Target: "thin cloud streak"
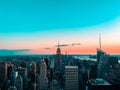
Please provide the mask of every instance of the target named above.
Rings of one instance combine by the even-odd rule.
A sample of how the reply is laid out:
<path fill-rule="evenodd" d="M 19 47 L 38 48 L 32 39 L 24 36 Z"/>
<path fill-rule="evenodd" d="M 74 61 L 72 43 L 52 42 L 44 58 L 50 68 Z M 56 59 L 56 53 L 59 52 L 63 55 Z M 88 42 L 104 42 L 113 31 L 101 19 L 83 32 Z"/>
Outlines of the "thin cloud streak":
<path fill-rule="evenodd" d="M 61 47 L 65 47 L 70 45 L 68 44 L 61 44 L 59 45 L 55 45 L 55 47 L 59 47 L 57 46 Z"/>
<path fill-rule="evenodd" d="M 43 48 L 47 50 L 52 49 L 50 48 Z"/>
<path fill-rule="evenodd" d="M 72 46 L 79 45 L 81 45 L 81 43 L 72 43 Z"/>

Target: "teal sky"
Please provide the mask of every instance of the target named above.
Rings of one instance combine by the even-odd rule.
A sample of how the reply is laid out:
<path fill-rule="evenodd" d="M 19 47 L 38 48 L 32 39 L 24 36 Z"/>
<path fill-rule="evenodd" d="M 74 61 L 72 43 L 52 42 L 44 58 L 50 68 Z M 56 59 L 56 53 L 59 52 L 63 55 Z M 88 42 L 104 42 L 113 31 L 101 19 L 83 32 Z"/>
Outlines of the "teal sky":
<path fill-rule="evenodd" d="M 58 40 L 62 39 L 67 38 L 66 41 L 68 41 L 71 39 L 75 39 L 76 33 L 77 35 L 77 40 L 80 38 L 79 35 L 82 31 L 85 34 L 93 33 L 98 35 L 98 33 L 100 33 L 104 31 L 103 27 L 98 25 L 103 25 L 110 22 L 110 23 L 120 16 L 120 0 L 1 0 L 0 3 L 0 41 L 2 42 L 0 46 L 1 49 L 13 49 L 13 47 L 17 49 L 32 49 L 32 45 L 31 47 L 26 47 L 20 43 L 23 43 L 28 42 L 29 44 L 33 42 L 37 42 L 36 39 L 39 36 L 40 41 L 42 42 L 42 40 L 47 41 L 50 39 L 52 39 L 57 42 Z M 95 26 L 99 26 L 96 31 L 93 29 L 89 30 L 88 27 L 93 27 Z M 21 46 L 17 45 L 18 39 Z M 15 44 L 13 46 L 11 42 Z M 64 43 L 65 40 L 61 41 Z M 88 28 L 86 29 L 84 30 L 83 28 Z M 46 35 L 46 32 L 50 32 L 48 33 Z M 37 31 L 38 32 L 40 33 L 38 35 Z M 74 35 L 71 34 L 74 32 Z M 80 36 L 84 36 L 82 35 L 84 34 L 80 35 Z M 33 38 L 30 37 L 33 36 Z M 65 33 L 62 32 L 64 31 Z M 21 35 L 22 32 L 22 37 Z M 31 40 L 28 39 L 30 38 Z M 10 46 L 7 45 L 9 44 Z"/>
<path fill-rule="evenodd" d="M 120 15 L 120 1 L 118 0 L 1 0 L 0 3 L 0 33 L 5 33 L 24 32 L 30 32 L 48 30 L 53 30 L 60 29 L 75 28 L 88 27 L 88 26 L 100 24 L 106 22 L 108 22 L 113 19 Z"/>

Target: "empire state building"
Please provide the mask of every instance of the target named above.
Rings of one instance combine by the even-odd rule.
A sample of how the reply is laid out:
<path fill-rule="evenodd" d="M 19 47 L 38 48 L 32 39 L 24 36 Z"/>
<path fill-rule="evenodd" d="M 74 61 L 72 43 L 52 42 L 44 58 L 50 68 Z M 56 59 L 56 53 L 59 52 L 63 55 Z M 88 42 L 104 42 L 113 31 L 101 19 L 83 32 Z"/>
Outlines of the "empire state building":
<path fill-rule="evenodd" d="M 59 48 L 60 45 L 58 43 L 58 47 L 56 53 L 56 67 L 57 71 L 60 71 L 62 67 L 62 60 L 60 46 Z"/>

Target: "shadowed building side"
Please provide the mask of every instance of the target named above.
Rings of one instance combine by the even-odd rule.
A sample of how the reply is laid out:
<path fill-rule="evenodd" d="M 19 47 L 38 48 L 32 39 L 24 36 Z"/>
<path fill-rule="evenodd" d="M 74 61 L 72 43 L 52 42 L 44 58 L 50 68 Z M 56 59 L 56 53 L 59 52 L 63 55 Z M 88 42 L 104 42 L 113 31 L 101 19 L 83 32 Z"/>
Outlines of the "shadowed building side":
<path fill-rule="evenodd" d="M 2 90 L 6 90 L 5 87 L 6 89 L 6 85 L 7 75 L 7 70 L 8 66 L 7 63 L 3 62 L 0 62 L 0 89 Z"/>

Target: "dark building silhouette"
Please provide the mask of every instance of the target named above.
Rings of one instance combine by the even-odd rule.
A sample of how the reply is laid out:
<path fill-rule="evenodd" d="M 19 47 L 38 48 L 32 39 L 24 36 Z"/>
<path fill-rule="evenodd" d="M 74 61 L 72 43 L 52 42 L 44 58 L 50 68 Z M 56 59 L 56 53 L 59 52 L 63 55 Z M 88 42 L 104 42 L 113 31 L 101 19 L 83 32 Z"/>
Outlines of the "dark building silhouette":
<path fill-rule="evenodd" d="M 10 90 L 17 90 L 16 86 L 11 86 L 7 89 Z"/>
<path fill-rule="evenodd" d="M 7 90 L 5 89 L 6 85 L 7 75 L 7 70 L 8 66 L 7 63 L 3 62 L 0 62 L 0 86 L 1 90 Z"/>
<path fill-rule="evenodd" d="M 10 81 L 10 76 L 11 72 L 15 71 L 14 70 L 14 65 L 12 64 L 8 64 L 8 69 L 7 76 Z"/>
<path fill-rule="evenodd" d="M 26 68 L 27 64 L 24 60 L 21 64 L 22 69 L 23 68 Z"/>
<path fill-rule="evenodd" d="M 97 77 L 100 78 L 102 77 L 102 68 L 103 60 L 108 60 L 109 59 L 109 55 L 107 53 L 100 49 L 97 49 Z"/>
<path fill-rule="evenodd" d="M 120 90 L 120 78 L 116 78 L 118 79 L 113 79 L 112 78 L 111 83 L 113 87 L 113 90 Z"/>
<path fill-rule="evenodd" d="M 17 89 L 18 90 L 23 90 L 23 80 L 21 76 L 19 74 L 15 80 L 15 85 Z"/>
<path fill-rule="evenodd" d="M 104 55 L 106 53 L 100 49 L 97 49 L 97 62 L 99 63 L 101 55 Z"/>
<path fill-rule="evenodd" d="M 23 90 L 26 90 L 27 86 L 27 82 L 26 79 L 28 75 L 27 70 L 26 68 L 20 68 L 18 69 L 18 73 L 23 79 Z"/>
<path fill-rule="evenodd" d="M 90 74 L 91 78 L 97 78 L 97 64 L 94 64 L 91 68 L 91 73 Z"/>
<path fill-rule="evenodd" d="M 109 59 L 108 64 L 112 65 L 113 69 L 117 63 L 118 65 L 118 57 L 111 56 Z"/>
<path fill-rule="evenodd" d="M 48 70 L 50 66 L 49 67 L 50 61 L 49 63 L 49 58 L 46 56 L 44 59 Z"/>
<path fill-rule="evenodd" d="M 57 71 L 60 71 L 62 67 L 61 64 L 62 66 L 62 61 L 61 50 L 59 46 L 59 43 L 58 46 L 56 53 L 56 67 Z"/>
<path fill-rule="evenodd" d="M 31 78 L 31 82 L 34 82 L 35 84 L 36 80 L 36 64 L 37 63 L 33 62 L 31 68 L 32 66 L 31 76 L 30 76 Z"/>

